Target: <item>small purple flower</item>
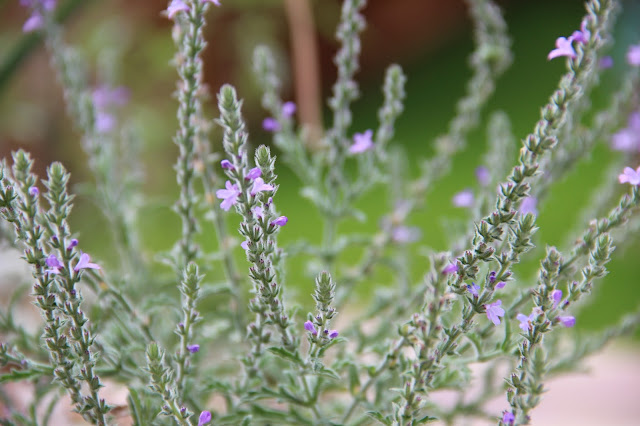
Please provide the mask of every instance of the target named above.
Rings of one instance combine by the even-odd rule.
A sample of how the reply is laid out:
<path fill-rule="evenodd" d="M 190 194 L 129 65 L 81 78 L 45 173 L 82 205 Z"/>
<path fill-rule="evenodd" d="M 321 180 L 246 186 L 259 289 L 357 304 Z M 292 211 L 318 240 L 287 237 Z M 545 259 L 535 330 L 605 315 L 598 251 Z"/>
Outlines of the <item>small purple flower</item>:
<path fill-rule="evenodd" d="M 231 182 L 227 180 L 225 184 L 226 189 L 221 189 L 216 191 L 216 197 L 223 200 L 221 204 L 221 208 L 226 211 L 227 211 L 237 202 L 237 198 L 241 193 L 236 184 L 231 184 Z"/>
<path fill-rule="evenodd" d="M 394 242 L 402 244 L 403 243 L 411 243 L 416 241 L 420 239 L 421 232 L 419 228 L 415 227 L 411 227 L 400 225 L 393 228 L 391 237 Z"/>
<path fill-rule="evenodd" d="M 285 102 L 282 107 L 282 113 L 284 117 L 288 118 L 292 117 L 295 113 L 297 108 L 296 109 L 296 105 L 294 102 L 288 101 L 290 102 Z"/>
<path fill-rule="evenodd" d="M 74 271 L 78 272 L 79 270 L 84 269 L 101 269 L 99 265 L 90 262 L 90 256 L 86 253 L 81 253 L 80 259 L 74 268 Z"/>
<path fill-rule="evenodd" d="M 373 137 L 373 131 L 369 129 L 362 133 L 355 133 L 353 138 L 354 142 L 349 148 L 349 152 L 352 154 L 358 154 L 370 150 L 373 146 L 372 135 Z"/>
<path fill-rule="evenodd" d="M 70 250 L 71 250 L 78 245 L 78 240 L 74 238 L 75 239 L 72 239 L 66 249 L 69 251 Z"/>
<path fill-rule="evenodd" d="M 272 132 L 276 132 L 280 130 L 281 128 L 280 124 L 276 119 L 271 117 L 268 117 L 263 120 L 262 126 L 265 131 Z"/>
<path fill-rule="evenodd" d="M 577 55 L 572 45 L 573 40 L 571 37 L 568 39 L 564 37 L 559 37 L 556 41 L 556 48 L 551 51 L 548 56 L 548 61 L 557 57 L 564 56 L 571 58 L 576 58 Z"/>
<path fill-rule="evenodd" d="M 493 284 L 495 282 L 497 274 L 496 271 L 491 271 L 489 274 L 488 279 L 490 284 Z"/>
<path fill-rule="evenodd" d="M 272 185 L 264 183 L 264 181 L 261 177 L 257 177 L 254 181 L 254 183 L 250 192 L 252 196 L 255 196 L 258 192 L 267 191 L 271 191 L 275 189 Z"/>
<path fill-rule="evenodd" d="M 102 85 L 93 90 L 92 97 L 95 107 L 100 110 L 114 106 L 123 106 L 127 104 L 130 98 L 130 90 L 123 86 L 121 86 L 114 88 L 104 85 Z"/>
<path fill-rule="evenodd" d="M 501 281 L 499 282 L 495 285 L 495 289 L 501 289 L 505 287 L 506 286 L 506 282 L 505 281 Z"/>
<path fill-rule="evenodd" d="M 630 46 L 626 55 L 626 59 L 629 65 L 636 66 L 640 66 L 640 44 L 636 45 L 632 45 Z"/>
<path fill-rule="evenodd" d="M 314 325 L 311 321 L 306 321 L 304 324 L 304 329 L 312 333 L 312 335 L 316 336 L 317 335 L 317 331 Z"/>
<path fill-rule="evenodd" d="M 262 173 L 260 168 L 259 167 L 255 167 L 251 169 L 245 177 L 245 180 L 253 180 L 261 176 Z"/>
<path fill-rule="evenodd" d="M 334 339 L 334 338 L 338 337 L 339 333 L 338 330 L 330 330 L 328 334 L 328 336 L 330 339 Z"/>
<path fill-rule="evenodd" d="M 271 225 L 278 226 L 283 226 L 287 224 L 288 220 L 289 219 L 285 216 L 280 216 L 271 222 Z"/>
<path fill-rule="evenodd" d="M 256 218 L 262 218 L 264 213 L 263 208 L 260 206 L 256 206 L 252 208 L 251 211 Z"/>
<path fill-rule="evenodd" d="M 600 69 L 608 69 L 612 67 L 613 67 L 614 63 L 613 58 L 610 56 L 604 56 L 599 60 L 598 65 Z"/>
<path fill-rule="evenodd" d="M 40 194 L 39 188 L 35 186 L 31 186 L 28 190 L 28 192 L 31 196 L 35 198 L 36 197 Z"/>
<path fill-rule="evenodd" d="M 246 251 L 250 250 L 249 249 L 249 243 L 250 243 L 247 239 L 240 244 L 241 248 L 242 248 Z"/>
<path fill-rule="evenodd" d="M 504 317 L 505 313 L 504 309 L 501 307 L 502 301 L 498 300 L 490 304 L 484 305 L 488 319 L 492 321 L 497 327 L 501 322 L 500 317 Z"/>
<path fill-rule="evenodd" d="M 208 423 L 212 420 L 212 416 L 211 412 L 207 411 L 202 411 L 199 417 L 198 424 L 198 426 L 203 426 Z M 214 4 L 218 5 L 220 4 L 216 3 Z"/>
<path fill-rule="evenodd" d="M 235 168 L 232 163 L 229 160 L 225 159 L 221 161 L 221 167 L 224 169 L 230 170 L 234 170 Z"/>
<path fill-rule="evenodd" d="M 486 167 L 482 166 L 480 166 L 476 168 L 475 172 L 476 178 L 480 184 L 480 185 L 485 186 L 489 185 L 491 181 L 491 176 L 489 171 Z"/>
<path fill-rule="evenodd" d="M 187 349 L 191 354 L 199 352 L 200 346 L 199 344 L 193 344 L 191 345 L 187 345 Z"/>
<path fill-rule="evenodd" d="M 112 88 L 105 85 L 102 85 L 93 90 L 92 97 L 96 112 L 95 117 L 95 128 L 100 133 L 108 133 L 116 127 L 116 119 L 112 112 L 113 108 L 117 106 L 123 106 L 129 101 L 130 93 L 126 87 L 122 86 L 116 88 Z"/>
<path fill-rule="evenodd" d="M 95 127 L 97 132 L 102 134 L 107 133 L 114 129 L 116 126 L 116 121 L 115 117 L 111 114 L 107 112 L 97 110 L 95 117 Z"/>
<path fill-rule="evenodd" d="M 557 318 L 560 323 L 565 327 L 569 328 L 574 326 L 576 322 L 576 320 L 574 316 L 558 316 Z"/>
<path fill-rule="evenodd" d="M 532 196 L 530 196 L 523 198 L 521 202 L 519 212 L 523 215 L 525 215 L 529 213 L 536 215 L 538 214 L 537 205 L 537 198 Z"/>
<path fill-rule="evenodd" d="M 453 205 L 457 207 L 468 208 L 473 206 L 474 200 L 474 195 L 472 191 L 468 189 L 462 191 L 455 194 L 452 200 Z"/>
<path fill-rule="evenodd" d="M 627 127 L 622 129 L 614 134 L 611 139 L 611 149 L 632 153 L 640 152 L 640 111 L 635 111 L 630 114 Z"/>
<path fill-rule="evenodd" d="M 58 274 L 60 273 L 60 269 L 64 268 L 64 264 L 53 254 L 50 254 L 47 258 L 45 262 L 49 269 L 45 270 L 45 273 L 50 274 Z"/>
<path fill-rule="evenodd" d="M 569 38 L 570 40 L 575 41 L 579 43 L 584 44 L 588 43 L 591 33 L 586 27 L 587 22 L 584 19 L 581 24 L 581 30 L 577 30 L 573 32 L 571 36 Z"/>
<path fill-rule="evenodd" d="M 471 284 L 466 286 L 468 291 L 473 295 L 473 296 L 478 297 L 479 293 L 477 292 L 480 290 L 480 286 L 472 282 Z"/>
<path fill-rule="evenodd" d="M 35 11 L 25 22 L 22 29 L 24 33 L 29 33 L 42 28 L 44 24 L 44 20 L 41 14 Z"/>
<path fill-rule="evenodd" d="M 635 170 L 629 167 L 624 167 L 624 173 L 619 175 L 618 179 L 620 183 L 628 183 L 632 185 L 640 185 L 640 166 Z"/>
<path fill-rule="evenodd" d="M 454 273 L 458 271 L 458 268 L 456 263 L 450 263 L 442 270 L 442 274 L 450 274 Z"/>
<path fill-rule="evenodd" d="M 525 332 L 527 332 L 531 327 L 531 322 L 533 318 L 533 314 L 532 313 L 529 317 L 521 313 L 519 313 L 516 317 L 520 322 L 519 327 Z"/>
<path fill-rule="evenodd" d="M 503 413 L 502 422 L 506 425 L 513 425 L 515 421 L 515 417 L 513 413 L 510 411 L 504 411 Z"/>
<path fill-rule="evenodd" d="M 173 19 L 176 14 L 180 12 L 190 11 L 190 7 L 181 0 L 172 0 L 166 11 L 167 16 L 169 19 Z"/>
<path fill-rule="evenodd" d="M 554 302 L 552 308 L 555 309 L 561 301 L 563 294 L 562 290 L 555 289 L 551 294 L 551 297 Z"/>

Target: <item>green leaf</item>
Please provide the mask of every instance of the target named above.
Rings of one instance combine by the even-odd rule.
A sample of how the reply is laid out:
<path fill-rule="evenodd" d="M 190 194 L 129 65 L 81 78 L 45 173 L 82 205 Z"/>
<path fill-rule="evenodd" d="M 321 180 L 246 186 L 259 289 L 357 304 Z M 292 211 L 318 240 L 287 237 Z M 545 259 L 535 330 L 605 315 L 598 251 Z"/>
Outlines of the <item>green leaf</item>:
<path fill-rule="evenodd" d="M 40 377 L 48 374 L 45 372 L 39 370 L 33 369 L 21 370 L 15 369 L 10 371 L 10 373 L 0 375 L 0 383 L 19 381 L 25 380 L 27 379 Z"/>
<path fill-rule="evenodd" d="M 392 423 L 390 419 L 386 417 L 384 417 L 381 413 L 372 411 L 368 411 L 370 412 L 366 412 L 366 415 L 372 418 L 385 425 L 391 425 Z"/>
<path fill-rule="evenodd" d="M 427 415 L 427 416 L 417 420 L 416 421 L 417 424 L 421 424 L 433 422 L 438 420 L 437 418 L 433 417 L 431 417 Z"/>
<path fill-rule="evenodd" d="M 351 394 L 355 394 L 359 389 L 361 385 L 357 367 L 353 364 L 350 364 L 348 368 L 349 380 L 349 387 Z"/>
<path fill-rule="evenodd" d="M 297 353 L 293 353 L 283 348 L 279 347 L 269 347 L 268 351 L 279 357 L 294 363 L 298 365 L 302 365 L 303 361 Z"/>
<path fill-rule="evenodd" d="M 130 414 L 133 421 L 133 425 L 137 426 L 141 426 L 145 423 L 141 417 L 142 410 L 141 404 L 138 393 L 135 389 L 129 388 L 129 394 L 127 398 L 128 404 L 130 408 Z"/>
<path fill-rule="evenodd" d="M 313 372 L 317 375 L 330 378 L 337 380 L 341 380 L 341 378 L 339 374 L 335 371 L 334 370 L 324 366 L 320 369 Z"/>

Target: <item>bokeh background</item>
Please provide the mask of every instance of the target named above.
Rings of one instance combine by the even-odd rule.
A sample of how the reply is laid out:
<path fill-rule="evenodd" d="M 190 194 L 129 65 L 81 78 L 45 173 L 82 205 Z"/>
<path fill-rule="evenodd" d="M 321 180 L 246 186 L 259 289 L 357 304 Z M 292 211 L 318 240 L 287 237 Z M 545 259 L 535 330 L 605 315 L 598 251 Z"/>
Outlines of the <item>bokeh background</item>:
<path fill-rule="evenodd" d="M 67 8 L 66 41 L 79 47 L 90 65 L 91 82 L 126 86 L 131 91 L 130 103 L 120 111 L 120 120 L 129 120 L 143 141 L 144 188 L 146 203 L 139 216 L 146 249 L 154 252 L 170 249 L 179 234 L 179 219 L 170 209 L 177 193 L 173 168 L 178 148 L 171 142 L 177 128 L 175 91 L 176 73 L 170 62 L 174 53 L 170 21 L 160 14 L 167 7 L 165 0 L 70 0 L 62 3 Z M 417 174 L 419 159 L 431 154 L 433 138 L 445 131 L 471 72 L 466 63 L 474 45 L 464 2 L 457 0 L 369 0 L 365 13 L 369 25 L 363 35 L 362 67 L 358 74 L 363 95 L 354 105 L 354 132 L 375 127 L 385 66 L 399 62 L 408 76 L 406 110 L 398 121 L 394 143 L 409 152 L 411 174 Z M 337 48 L 334 33 L 340 10 L 339 0 L 310 0 L 311 26 L 303 25 L 317 45 L 320 100 L 308 99 L 308 75 L 297 74 L 292 58 L 292 44 L 299 40 L 300 22 L 306 23 L 298 7 L 302 0 L 222 0 L 223 8 L 211 8 L 206 32 L 205 81 L 214 95 L 222 83 L 233 83 L 244 100 L 244 113 L 254 145 L 270 144 L 270 135 L 259 127 L 266 114 L 260 107 L 260 94 L 250 69 L 253 47 L 267 43 L 276 53 L 284 83 L 283 96 L 311 109 L 317 104 L 325 121 L 329 118 L 325 102 L 335 78 L 332 57 Z M 14 0 L 0 0 L 0 157 L 7 157 L 13 149 L 23 148 L 33 152 L 40 176 L 51 161 L 62 161 L 72 172 L 74 184 L 91 179 L 79 137 L 65 114 L 61 90 L 39 36 L 20 32 L 28 13 Z M 514 63 L 498 83 L 498 88 L 482 116 L 499 109 L 507 112 L 518 141 L 530 132 L 565 68 L 563 59 L 547 62 L 546 57 L 558 36 L 567 36 L 578 27 L 585 8 L 580 0 L 501 1 L 513 41 Z M 563 247 L 574 230 L 579 208 L 587 203 L 589 191 L 603 179 L 606 166 L 616 155 L 603 140 L 597 150 L 556 186 L 540 206 L 538 241 Z M 452 172 L 430 192 L 426 208 L 411 217 L 411 224 L 424 228 L 419 244 L 439 250 L 447 248 L 448 221 L 465 218 L 468 213 L 451 205 L 451 195 L 474 184 L 474 171 L 486 147 L 485 127 L 471 133 L 468 148 L 456 157 Z M 579 312 L 577 328 L 602 329 L 639 305 L 640 239 L 636 236 L 609 264 L 610 274 L 597 284 L 594 296 Z M 321 231 L 311 204 L 299 196 L 299 184 L 284 166 L 279 168 L 278 207 L 290 220 L 279 236 L 282 246 L 303 236 L 317 242 Z M 594 94 L 594 106 L 605 106 L 607 97 L 619 84 L 625 67 L 624 56 L 628 45 L 640 41 L 640 0 L 626 0 L 615 30 L 615 43 L 608 49 L 615 65 L 602 75 L 601 86 Z M 115 260 L 100 212 L 86 197 L 79 196 L 71 222 L 87 251 L 107 265 Z M 367 223 L 347 222 L 343 226 L 353 231 L 375 230 L 386 203 L 381 191 L 374 191 L 362 200 L 361 208 L 370 215 Z M 288 286 L 297 286 L 302 297 L 310 292 L 303 262 L 289 262 Z M 531 257 L 520 269 L 521 276 L 531 276 L 539 260 Z M 216 127 L 210 135 L 215 151 L 221 151 L 221 132 Z M 214 247 L 213 230 L 205 226 L 204 246 Z M 206 106 L 208 118 L 218 116 L 213 96 Z M 424 264 L 414 266 L 416 280 L 424 271 Z"/>

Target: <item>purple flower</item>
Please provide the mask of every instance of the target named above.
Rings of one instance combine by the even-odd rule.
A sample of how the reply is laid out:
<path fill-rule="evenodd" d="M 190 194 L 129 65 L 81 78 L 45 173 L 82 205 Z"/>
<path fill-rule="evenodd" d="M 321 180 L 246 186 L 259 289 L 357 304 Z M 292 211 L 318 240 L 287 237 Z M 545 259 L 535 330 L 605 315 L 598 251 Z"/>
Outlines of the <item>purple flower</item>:
<path fill-rule="evenodd" d="M 212 416 L 211 412 L 207 411 L 202 411 L 199 417 L 198 424 L 198 426 L 203 426 L 208 423 L 212 420 Z M 216 3 L 214 4 L 218 5 L 220 4 Z M 202 0 L 205 1 L 207 0 Z"/>
<path fill-rule="evenodd" d="M 640 185 L 640 166 L 635 170 L 629 167 L 624 167 L 624 173 L 619 175 L 618 179 L 620 183 L 629 183 L 632 185 Z"/>
<path fill-rule="evenodd" d="M 507 425 L 513 425 L 514 421 L 515 423 L 515 418 L 514 414 L 510 411 L 504 411 L 503 413 L 502 422 Z"/>
<path fill-rule="evenodd" d="M 112 113 L 112 109 L 116 106 L 124 106 L 129 100 L 130 94 L 128 89 L 123 86 L 112 88 L 104 85 L 94 89 L 92 96 L 93 102 L 96 110 L 95 121 L 95 128 L 100 133 L 107 133 L 114 129 L 116 125 L 116 119 Z"/>
<path fill-rule="evenodd" d="M 78 272 L 79 270 L 84 269 L 101 269 L 99 265 L 90 262 L 90 256 L 86 253 L 81 253 L 80 259 L 74 268 L 74 271 Z"/>
<path fill-rule="evenodd" d="M 442 274 L 451 274 L 457 272 L 458 270 L 457 264 L 453 263 L 449 263 L 442 271 Z"/>
<path fill-rule="evenodd" d="M 419 228 L 413 227 L 409 227 L 402 225 L 400 225 L 393 228 L 391 237 L 394 242 L 399 243 L 409 243 L 417 241 L 420 237 L 421 232 Z"/>
<path fill-rule="evenodd" d="M 502 301 L 498 300 L 490 304 L 484 305 L 488 319 L 492 321 L 497 327 L 501 322 L 500 317 L 504 317 L 505 313 L 504 309 L 501 307 Z"/>
<path fill-rule="evenodd" d="M 262 218 L 264 213 L 263 208 L 260 206 L 256 206 L 252 208 L 251 211 L 256 218 Z"/>
<path fill-rule="evenodd" d="M 274 132 L 278 132 L 281 128 L 280 124 L 276 119 L 271 117 L 268 117 L 263 120 L 262 126 L 265 131 Z"/>
<path fill-rule="evenodd" d="M 25 22 L 22 29 L 24 33 L 32 32 L 39 29 L 43 27 L 44 23 L 44 19 L 41 13 L 37 10 L 33 10 L 32 14 Z M 36 8 L 36 4 L 39 4 L 44 10 L 49 11 L 53 10 L 56 5 L 56 0 L 21 0 L 20 2 L 22 6 L 27 7 L 32 9 Z"/>
<path fill-rule="evenodd" d="M 253 180 L 261 176 L 261 169 L 258 167 L 254 167 L 256 168 L 252 168 L 245 177 L 245 180 Z"/>
<path fill-rule="evenodd" d="M 287 224 L 288 220 L 289 219 L 285 216 L 280 216 L 271 222 L 271 225 L 279 226 L 283 226 Z"/>
<path fill-rule="evenodd" d="M 235 168 L 234 166 L 229 160 L 225 159 L 221 161 L 221 167 L 224 169 L 230 170 L 234 170 Z"/>
<path fill-rule="evenodd" d="M 569 328 L 574 326 L 576 322 L 576 320 L 574 316 L 558 316 L 557 318 L 560 323 L 565 327 Z"/>
<path fill-rule="evenodd" d="M 250 192 L 252 196 L 255 196 L 258 192 L 265 191 L 270 191 L 275 190 L 273 186 L 265 183 L 261 177 L 257 177 L 254 181 L 254 183 Z"/>
<path fill-rule="evenodd" d="M 555 289 L 551 294 L 551 297 L 554 302 L 552 308 L 555 309 L 561 301 L 563 294 L 562 290 Z"/>
<path fill-rule="evenodd" d="M 304 324 L 304 329 L 312 333 L 312 335 L 316 336 L 317 335 L 317 331 L 315 327 L 311 321 L 306 321 Z"/>
<path fill-rule="evenodd" d="M 31 186 L 28 190 L 28 193 L 33 197 L 37 197 L 40 193 L 39 188 L 35 186 Z"/>
<path fill-rule="evenodd" d="M 246 251 L 250 250 L 249 249 L 249 245 L 250 243 L 247 239 L 240 244 L 241 248 L 242 248 Z"/>
<path fill-rule="evenodd" d="M 372 130 L 368 129 L 363 133 L 355 133 L 353 138 L 354 142 L 349 148 L 349 152 L 352 154 L 356 154 L 364 152 L 372 148 L 373 144 L 372 138 L 373 134 Z"/>
<path fill-rule="evenodd" d="M 97 132 L 102 134 L 107 133 L 114 129 L 116 125 L 116 121 L 115 117 L 111 114 L 106 112 L 97 110 L 95 117 L 95 127 Z"/>
<path fill-rule="evenodd" d="M 176 14 L 180 12 L 190 11 L 189 10 L 191 9 L 181 0 L 172 0 L 166 11 L 167 16 L 169 19 L 173 19 Z"/>
<path fill-rule="evenodd" d="M 612 57 L 610 56 L 604 56 L 599 60 L 598 65 L 600 69 L 607 69 L 613 67 L 614 62 Z"/>
<path fill-rule="evenodd" d="M 466 286 L 468 291 L 473 295 L 473 296 L 478 297 L 479 293 L 477 292 L 480 290 L 480 286 L 472 282 L 471 284 Z"/>
<path fill-rule="evenodd" d="M 44 20 L 41 14 L 35 11 L 25 22 L 22 29 L 24 33 L 29 33 L 42 28 L 44 24 Z"/>
<path fill-rule="evenodd" d="M 506 282 L 505 281 L 501 281 L 499 282 L 495 285 L 496 290 L 497 289 L 501 289 L 505 287 L 506 286 Z"/>
<path fill-rule="evenodd" d="M 49 269 L 45 270 L 45 273 L 50 274 L 58 274 L 60 273 L 60 269 L 64 268 L 64 264 L 53 254 L 50 254 L 47 258 L 45 262 Z"/>
<path fill-rule="evenodd" d="M 632 45 L 630 46 L 626 55 L 626 59 L 628 63 L 629 64 L 633 66 L 640 66 L 640 44 L 636 45 Z"/>
<path fill-rule="evenodd" d="M 74 238 L 75 239 L 72 239 L 66 249 L 68 250 L 68 251 L 72 249 L 78 245 L 78 240 Z"/>
<path fill-rule="evenodd" d="M 491 181 L 491 176 L 489 171 L 486 167 L 482 166 L 480 166 L 476 168 L 475 173 L 477 179 L 481 186 L 488 186 Z"/>
<path fill-rule="evenodd" d="M 521 313 L 519 313 L 516 317 L 520 322 L 519 327 L 525 332 L 527 332 L 531 327 L 531 322 L 533 319 L 533 313 L 529 316 L 527 316 Z"/>
<path fill-rule="evenodd" d="M 568 39 L 564 37 L 559 37 L 556 41 L 556 48 L 550 52 L 548 56 L 548 60 L 554 59 L 554 58 L 562 56 L 566 56 L 573 59 L 577 56 L 572 44 L 573 39 L 571 37 Z"/>
<path fill-rule="evenodd" d="M 227 211 L 237 202 L 237 198 L 241 193 L 236 184 L 231 184 L 231 182 L 227 180 L 225 184 L 226 189 L 221 189 L 216 191 L 216 197 L 223 200 L 221 204 L 221 208 L 226 211 Z"/>
<path fill-rule="evenodd" d="M 586 27 L 587 22 L 584 19 L 581 24 L 581 30 L 577 30 L 573 32 L 571 36 L 569 38 L 570 40 L 575 41 L 582 44 L 586 44 L 589 40 L 591 33 Z"/>
<path fill-rule="evenodd" d="M 468 189 L 462 191 L 455 194 L 452 200 L 453 205 L 457 207 L 461 207 L 468 208 L 473 206 L 474 200 L 474 195 L 472 191 Z"/>
<path fill-rule="evenodd" d="M 104 85 L 102 85 L 93 90 L 92 97 L 94 104 L 97 109 L 102 109 L 109 108 L 113 106 L 123 106 L 128 103 L 130 96 L 130 90 L 123 86 L 121 86 L 114 88 Z"/>
<path fill-rule="evenodd" d="M 296 105 L 294 102 L 288 101 L 290 102 L 285 102 L 282 107 L 282 113 L 284 117 L 289 118 L 293 116 L 295 114 L 296 110 Z"/>
<path fill-rule="evenodd" d="M 191 345 L 187 345 L 187 349 L 191 354 L 198 352 L 200 348 L 200 345 L 198 344 L 193 344 Z"/>
<path fill-rule="evenodd" d="M 613 135 L 611 141 L 611 148 L 615 150 L 633 153 L 640 151 L 640 111 L 636 111 L 630 114 L 627 127 L 620 130 Z"/>
<path fill-rule="evenodd" d="M 338 330 L 330 330 L 328 334 L 328 336 L 330 339 L 334 339 L 334 338 L 338 337 L 339 333 Z"/>
<path fill-rule="evenodd" d="M 536 215 L 538 214 L 537 205 L 537 198 L 532 196 L 529 196 L 524 198 L 521 202 L 519 212 L 523 215 L 525 215 L 529 213 Z"/>

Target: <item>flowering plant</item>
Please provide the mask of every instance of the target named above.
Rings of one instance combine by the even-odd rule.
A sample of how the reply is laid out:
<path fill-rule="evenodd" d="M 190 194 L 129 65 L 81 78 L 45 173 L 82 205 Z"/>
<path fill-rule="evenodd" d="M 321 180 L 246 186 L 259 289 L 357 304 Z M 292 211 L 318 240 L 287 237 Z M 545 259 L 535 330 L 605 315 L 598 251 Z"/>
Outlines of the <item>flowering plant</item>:
<path fill-rule="evenodd" d="M 542 397 L 545 379 L 568 370 L 614 337 L 634 329 L 640 318 L 638 312 L 585 344 L 573 330 L 577 304 L 606 273 L 615 244 L 623 244 L 639 226 L 640 170 L 637 166 L 640 74 L 640 45 L 627 49 L 628 74 L 606 109 L 590 111 L 589 97 L 608 61 L 603 57 L 620 4 L 613 0 L 589 0 L 579 31 L 557 40 L 547 59 L 565 58 L 568 67 L 512 165 L 513 142 L 506 113 L 494 113 L 489 124 L 489 150 L 476 171 L 478 188 L 453 195 L 455 206 L 469 209 L 472 227 L 451 235 L 449 251 L 427 250 L 427 261 L 412 249 L 421 232 L 407 224 L 411 214 L 423 207 L 426 193 L 450 170 L 453 156 L 464 149 L 469 132 L 480 125 L 481 110 L 494 90 L 496 80 L 511 64 L 510 42 L 501 11 L 492 0 L 468 0 L 476 45 L 470 61 L 474 73 L 446 134 L 435 140 L 435 153 L 423 163 L 419 176 L 410 182 L 404 174 L 404 153 L 391 147 L 395 123 L 403 110 L 405 77 L 399 65 L 387 68 L 378 128 L 351 133 L 351 104 L 359 95 L 356 80 L 365 0 L 344 0 L 337 35 L 342 46 L 334 59 L 339 73 L 328 103 L 333 115 L 332 125 L 318 137 L 295 122 L 296 103 L 282 101 L 273 56 L 265 46 L 255 50 L 254 66 L 269 116 L 263 123 L 282 159 L 277 162 L 270 147 L 251 148 L 237 92 L 230 84 L 220 87 L 217 96 L 223 151 L 222 158 L 212 152 L 202 77 L 205 13 L 217 0 L 171 0 L 165 14 L 173 22 L 178 76 L 178 128 L 174 140 L 180 152 L 175 166 L 180 196 L 173 206 L 181 221 L 181 235 L 171 251 L 158 256 L 172 271 L 164 274 L 144 255 L 135 219 L 141 203 L 140 176 L 122 171 L 135 169 L 136 147 L 120 137 L 114 109 L 127 100 L 126 89 L 90 89 L 75 51 L 65 44 L 54 0 L 24 0 L 31 13 L 23 31 L 42 31 L 64 92 L 69 114 L 82 135 L 82 142 L 95 182 L 95 199 L 110 223 L 119 260 L 117 267 L 94 263 L 68 224 L 74 198 L 68 191 L 69 174 L 61 163 L 52 163 L 44 181 L 33 173 L 33 158 L 22 149 L 0 165 L 0 212 L 3 238 L 21 251 L 32 275 L 32 296 L 44 323 L 35 335 L 13 320 L 10 310 L 1 316 L 0 382 L 31 381 L 35 388 L 32 411 L 11 410 L 6 424 L 46 424 L 63 389 L 74 408 L 89 424 L 116 424 L 126 417 L 134 424 L 364 424 L 411 425 L 438 419 L 454 424 L 464 415 L 504 424 L 526 424 Z M 606 174 L 605 183 L 585 210 L 586 228 L 569 248 L 536 249 L 538 204 L 543 202 L 551 185 L 561 178 L 603 139 L 612 139 L 612 148 L 625 153 Z M 283 162 L 303 184 L 302 194 L 318 210 L 323 231 L 322 242 L 304 241 L 280 248 L 277 238 L 291 219 L 276 208 L 280 189 L 276 173 Z M 338 226 L 349 218 L 367 220 L 355 203 L 366 193 L 382 186 L 388 187 L 391 201 L 374 236 L 346 233 Z M 295 256 L 307 256 L 315 282 L 313 312 L 301 313 L 286 285 L 287 261 Z M 368 307 L 351 308 L 358 286 L 384 267 L 390 269 L 389 286 L 377 290 Z M 216 233 L 219 249 L 213 254 L 200 247 L 203 208 Z M 459 392 L 461 401 L 453 408 L 437 405 L 429 396 L 442 388 Z M 514 268 L 525 256 L 541 258 L 537 277 L 525 277 Z M 105 398 L 103 388 L 121 385 L 127 388 L 126 402 L 119 405 Z M 408 258 L 420 259 L 425 278 L 412 285 Z M 506 395 L 503 412 L 486 412 L 486 401 L 501 394 Z M 358 262 L 345 261 L 346 249 L 364 246 Z M 466 397 L 472 379 L 482 381 L 482 395 Z M 475 379 L 470 364 L 483 363 L 489 373 Z M 240 241 L 229 233 L 228 223 L 238 216 Z M 213 284 L 208 277 L 215 268 L 224 271 L 223 283 Z M 613 198 L 623 184 L 626 192 L 615 202 Z"/>

